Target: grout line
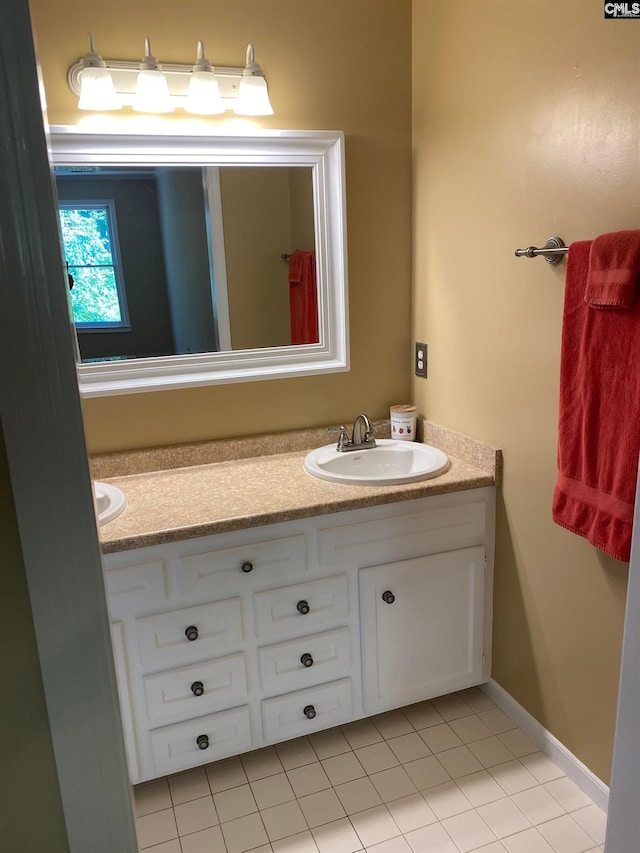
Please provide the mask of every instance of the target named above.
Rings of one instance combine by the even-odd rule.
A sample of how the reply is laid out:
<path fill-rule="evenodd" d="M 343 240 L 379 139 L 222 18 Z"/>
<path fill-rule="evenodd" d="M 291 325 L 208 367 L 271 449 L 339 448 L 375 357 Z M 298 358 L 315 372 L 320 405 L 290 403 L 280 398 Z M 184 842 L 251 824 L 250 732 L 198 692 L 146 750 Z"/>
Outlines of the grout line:
<path fill-rule="evenodd" d="M 530 714 L 494 680 L 490 679 L 486 684 L 482 685 L 482 691 L 493 700 L 503 713 L 515 722 L 518 729 L 530 738 L 549 759 L 580 787 L 599 808 L 607 812 L 609 796 L 609 788 L 566 747 Z"/>
<path fill-rule="evenodd" d="M 473 753 L 469 748 L 470 744 L 476 744 L 483 740 L 488 740 L 492 738 L 500 743 L 512 756 L 507 760 L 495 765 L 485 766 L 480 762 L 482 765 L 481 770 L 469 773 L 453 778 L 443 765 L 438 761 L 438 755 L 450 750 L 442 750 L 438 753 L 434 753 L 430 751 L 428 756 L 423 756 L 426 758 L 432 758 L 442 767 L 450 778 L 448 782 L 440 783 L 437 785 L 422 789 L 418 788 L 417 794 L 423 799 L 426 805 L 428 805 L 425 795 L 428 791 L 437 788 L 441 784 L 454 784 L 464 796 L 464 792 L 458 783 L 461 780 L 476 773 L 482 772 L 495 782 L 502 791 L 503 795 L 495 800 L 491 800 L 487 803 L 482 803 L 476 806 L 469 800 L 469 807 L 449 817 L 456 817 L 459 815 L 474 813 L 478 815 L 487 826 L 493 831 L 491 827 L 478 810 L 482 806 L 501 801 L 507 799 L 513 802 L 518 809 L 531 824 L 531 828 L 539 829 L 539 827 L 558 819 L 560 817 L 571 817 L 571 823 L 587 834 L 591 838 L 591 834 L 574 818 L 573 814 L 577 811 L 583 808 L 588 808 L 589 804 L 580 806 L 570 811 L 554 797 L 553 798 L 562 810 L 563 814 L 534 824 L 523 810 L 513 800 L 514 795 L 538 788 L 544 791 L 551 796 L 550 792 L 544 787 L 546 784 L 534 776 L 535 784 L 530 787 L 509 794 L 505 787 L 493 776 L 492 771 L 507 764 L 513 764 L 518 766 L 523 769 L 528 770 L 526 766 L 519 756 L 514 755 L 506 744 L 502 743 L 498 734 L 491 732 L 490 737 L 484 737 L 474 741 L 461 743 L 461 747 L 465 749 L 473 755 Z M 330 824 L 346 819 L 349 825 L 362 845 L 363 843 L 362 851 L 366 851 L 366 848 L 361 837 L 358 833 L 352 818 L 372 808 L 378 808 L 382 805 L 393 822 L 399 834 L 393 838 L 405 838 L 405 835 L 400 828 L 389 808 L 389 804 L 413 795 L 415 794 L 407 794 L 388 802 L 384 802 L 375 806 L 370 806 L 357 812 L 349 814 L 337 819 L 333 819 L 316 827 L 310 827 L 305 815 L 301 808 L 302 815 L 306 828 L 281 839 L 277 839 L 277 842 L 272 842 L 269 836 L 262 814 L 263 810 L 259 809 L 251 815 L 257 814 L 260 818 L 260 822 L 268 839 L 267 845 L 273 849 L 273 844 L 282 841 L 295 835 L 299 832 L 310 832 L 315 844 L 314 829 L 320 829 Z M 398 709 L 398 711 L 392 711 L 387 713 L 394 714 L 400 713 L 411 730 L 398 735 L 392 727 L 388 729 L 389 733 L 385 736 L 382 730 L 382 726 L 378 727 L 375 723 L 372 718 L 366 718 L 362 721 L 357 721 L 353 724 L 348 724 L 356 726 L 358 722 L 371 722 L 381 739 L 371 744 L 365 744 L 365 746 L 379 746 L 384 745 L 390 748 L 387 743 L 391 740 L 406 735 L 423 732 L 435 725 L 447 725 L 452 733 L 456 733 L 450 723 L 454 723 L 459 719 L 463 719 L 463 717 L 447 715 L 450 719 L 444 719 L 441 723 L 437 720 L 433 720 L 431 724 L 419 729 L 412 723 L 402 709 Z M 320 758 L 320 753 L 313 744 L 309 736 L 306 737 L 307 745 L 311 746 L 313 754 L 315 755 L 315 761 L 311 761 L 290 769 L 294 770 L 302 769 L 317 764 L 323 768 L 323 761 L 332 758 L 341 758 L 347 756 L 354 756 L 357 760 L 357 750 L 362 747 L 354 748 L 346 736 L 344 730 L 345 727 L 336 727 L 334 731 L 338 733 L 346 740 L 347 748 L 344 752 Z M 464 717 L 474 717 L 482 723 L 481 714 L 496 707 L 511 718 L 511 715 L 506 712 L 510 709 L 501 708 L 499 702 L 492 702 L 492 707 L 488 707 L 485 702 L 478 701 L 480 697 L 474 695 L 470 697 L 474 700 L 477 710 L 464 701 L 465 694 L 469 696 L 469 691 L 464 691 L 459 694 L 452 694 L 452 700 L 449 704 L 462 701 L 468 710 Z M 200 794 L 184 802 L 190 802 L 210 796 L 215 806 L 215 802 L 209 774 L 205 768 L 205 774 L 207 781 L 210 794 L 203 796 Z M 279 774 L 284 773 L 287 779 L 289 771 L 285 770 L 282 761 L 278 754 L 278 762 L 281 766 L 281 769 L 276 769 L 271 773 L 261 778 L 266 779 Z M 171 791 L 170 777 L 162 777 L 166 783 L 169 790 L 172 813 L 177 826 L 177 821 L 175 813 L 176 806 L 173 803 L 173 795 Z M 247 781 L 225 788 L 224 791 L 230 791 L 243 785 L 247 784 L 252 792 L 251 784 L 247 776 Z M 537 743 L 536 739 L 532 735 L 530 731 L 519 724 L 514 730 L 519 730 L 528 736 Z M 443 822 L 450 816 L 439 820 L 425 826 L 434 826 L 439 825 L 446 833 L 446 828 Z M 402 762 L 398 759 L 398 764 L 393 766 L 404 768 L 413 761 L 418 759 L 411 758 L 410 760 Z M 181 839 L 194 834 L 193 831 L 178 837 L 178 842 L 181 850 L 183 849 Z M 371 780 L 372 773 L 365 773 L 365 776 L 351 781 Z M 337 794 L 335 785 L 329 779 L 330 787 L 321 790 L 332 791 Z M 149 812 L 140 817 L 147 817 L 148 815 L 155 814 L 161 811 L 166 811 L 168 807 Z M 427 706 L 431 709 L 436 708 L 431 702 L 428 701 L 416 704 L 422 706 Z M 518 834 L 524 830 L 517 830 L 519 831 L 499 838 L 500 843 L 504 839 Z M 296 803 L 300 809 L 299 803 L 300 797 L 296 796 L 287 803 Z M 447 711 L 447 702 L 440 702 L 443 713 Z M 223 827 L 224 825 L 220 819 L 218 825 L 224 839 Z M 153 847 L 142 848 L 146 852 L 153 853 Z M 594 838 L 594 848 L 598 851 L 598 843 Z M 562 768 L 558 761 L 553 761 L 561 771 Z M 591 803 L 598 804 L 593 797 L 590 797 Z M 241 765 L 244 771 L 244 764 L 241 760 L 242 756 L 237 757 L 241 761 Z M 452 836 L 447 832 L 453 843 L 456 844 Z M 371 846 L 381 843 L 380 841 L 375 841 Z M 244 815 L 234 819 L 237 820 L 249 815 Z M 385 714 L 378 714 L 377 717 L 380 718 Z M 449 749 L 460 749 L 460 747 L 453 747 Z M 479 691 L 479 688 L 472 688 L 472 690 Z M 355 729 L 352 729 L 352 737 Z M 228 823 L 231 821 L 225 821 L 224 823 Z M 529 757 L 526 755 L 521 758 Z M 223 793 L 222 790 L 217 793 Z M 182 802 L 177 805 L 183 805 Z M 202 830 L 196 830 L 197 833 Z M 428 748 L 428 744 L 424 745 Z M 416 827 L 419 829 L 424 827 Z M 394 839 L 387 839 L 390 841 Z"/>

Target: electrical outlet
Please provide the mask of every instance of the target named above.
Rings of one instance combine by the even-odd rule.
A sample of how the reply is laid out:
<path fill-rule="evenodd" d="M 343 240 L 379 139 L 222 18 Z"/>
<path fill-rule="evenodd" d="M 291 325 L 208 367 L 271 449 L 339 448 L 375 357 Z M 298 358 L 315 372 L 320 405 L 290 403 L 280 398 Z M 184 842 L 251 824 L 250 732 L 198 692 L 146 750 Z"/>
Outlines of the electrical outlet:
<path fill-rule="evenodd" d="M 427 378 L 427 344 L 420 342 L 415 342 L 415 358 L 414 365 L 415 375 L 423 378 Z"/>

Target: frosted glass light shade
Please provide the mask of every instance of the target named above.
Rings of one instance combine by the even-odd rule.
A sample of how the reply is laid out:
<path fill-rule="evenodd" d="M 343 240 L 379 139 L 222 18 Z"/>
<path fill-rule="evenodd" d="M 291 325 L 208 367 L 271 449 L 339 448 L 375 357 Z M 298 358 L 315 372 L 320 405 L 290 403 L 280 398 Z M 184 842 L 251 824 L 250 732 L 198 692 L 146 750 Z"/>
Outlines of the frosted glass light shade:
<path fill-rule="evenodd" d="M 196 60 L 191 68 L 181 63 L 171 63 L 165 74 L 157 58 L 152 54 L 150 39 L 145 36 L 145 51 L 140 64 L 129 60 L 105 60 L 94 49 L 93 36 L 89 34 L 89 53 L 70 66 L 67 73 L 69 87 L 79 98 L 79 109 L 95 111 L 118 110 L 126 106 L 143 113 L 158 114 L 173 112 L 178 107 L 189 113 L 204 115 L 217 115 L 231 109 L 240 116 L 261 116 L 274 115 L 262 67 L 255 60 L 253 46 L 247 45 L 246 63 L 243 69 L 227 67 L 216 69 L 205 55 L 203 42 L 198 40 Z"/>
<path fill-rule="evenodd" d="M 205 115 L 222 114 L 226 108 L 222 100 L 218 82 L 213 72 L 204 70 L 195 71 L 191 74 L 186 102 L 184 107 L 186 112 Z"/>
<path fill-rule="evenodd" d="M 106 67 L 85 67 L 80 74 L 80 96 L 77 109 L 83 110 L 104 111 L 120 110 L 122 106 L 116 94 L 111 74 Z"/>
<path fill-rule="evenodd" d="M 243 76 L 240 82 L 237 102 L 233 109 L 235 113 L 241 115 L 257 116 L 264 115 L 273 115 L 273 109 L 269 99 L 267 85 L 263 76 Z"/>
<path fill-rule="evenodd" d="M 175 108 L 170 97 L 166 79 L 161 71 L 143 69 L 138 74 L 135 98 L 133 104 L 133 109 L 140 112 L 159 113 L 173 112 Z"/>

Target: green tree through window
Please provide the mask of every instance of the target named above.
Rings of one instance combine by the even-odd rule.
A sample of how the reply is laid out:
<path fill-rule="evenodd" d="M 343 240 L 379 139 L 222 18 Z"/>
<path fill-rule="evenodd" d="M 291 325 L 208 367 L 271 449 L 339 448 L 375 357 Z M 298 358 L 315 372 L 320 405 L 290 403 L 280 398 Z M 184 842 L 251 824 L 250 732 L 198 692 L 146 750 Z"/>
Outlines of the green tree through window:
<path fill-rule="evenodd" d="M 71 292 L 72 309 L 74 321 L 79 328 L 96 327 L 121 327 L 127 323 L 126 308 L 118 261 L 117 241 L 111 203 L 62 203 L 59 210 L 65 259 L 74 282 Z"/>

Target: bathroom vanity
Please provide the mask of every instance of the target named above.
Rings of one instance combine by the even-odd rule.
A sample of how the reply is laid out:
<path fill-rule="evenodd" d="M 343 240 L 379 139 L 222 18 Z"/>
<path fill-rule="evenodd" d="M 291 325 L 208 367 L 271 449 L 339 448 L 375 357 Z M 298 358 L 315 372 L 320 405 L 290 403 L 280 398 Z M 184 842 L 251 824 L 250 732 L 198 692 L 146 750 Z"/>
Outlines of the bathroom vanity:
<path fill-rule="evenodd" d="M 113 523 L 103 558 L 119 691 L 131 779 L 137 783 L 484 682 L 490 669 L 495 486 L 490 478 L 454 459 L 451 470 L 433 481 L 384 489 L 348 487 L 313 480 L 302 471 L 303 454 L 292 454 L 238 462 L 233 478 L 248 477 L 240 491 L 256 508 L 255 518 L 231 521 L 168 530 L 126 538 L 126 514 Z M 278 487 L 290 494 L 292 520 L 263 523 L 260 487 L 272 493 L 278 519 L 287 517 Z M 226 476 L 232 476 L 234 462 L 166 474 L 174 492 L 178 476 L 215 477 L 227 466 Z M 139 477 L 120 478 L 130 497 L 128 514 L 135 512 L 136 494 L 144 491 Z M 150 475 L 148 487 L 162 511 L 162 477 Z M 270 464 L 283 470 L 280 487 L 268 473 Z M 195 488 L 192 511 L 197 515 L 199 491 Z M 258 483 L 254 467 L 266 465 Z M 307 502 L 304 512 L 292 505 Z"/>

